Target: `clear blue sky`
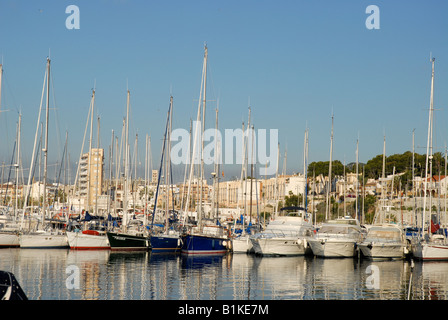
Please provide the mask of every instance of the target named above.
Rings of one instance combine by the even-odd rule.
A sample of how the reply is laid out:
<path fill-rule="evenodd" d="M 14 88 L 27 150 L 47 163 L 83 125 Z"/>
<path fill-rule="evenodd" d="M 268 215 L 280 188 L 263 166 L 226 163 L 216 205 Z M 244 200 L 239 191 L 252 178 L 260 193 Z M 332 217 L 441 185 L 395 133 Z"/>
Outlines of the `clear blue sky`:
<path fill-rule="evenodd" d="M 209 47 L 208 126 L 214 127 L 214 108 L 219 97 L 220 129 L 241 127 L 242 120 L 247 122 L 249 100 L 252 110 L 252 122 L 256 128 L 278 129 L 282 156 L 287 147 L 287 173 L 303 171 L 302 158 L 304 130 L 309 127 L 309 161 L 325 161 L 329 160 L 331 117 L 334 113 L 334 159 L 349 163 L 355 161 L 356 140 L 359 136 L 359 158 L 362 163 L 382 152 L 384 134 L 387 140 L 387 155 L 404 152 L 412 149 L 412 132 L 415 128 L 416 152 L 425 153 L 431 75 L 430 52 L 436 59 L 435 109 L 436 151 L 443 151 L 447 142 L 448 72 L 448 1 L 419 1 L 342 0 L 336 1 L 233 1 L 136 1 L 103 0 L 89 1 L 26 1 L 0 0 L 0 54 L 3 58 L 4 74 L 2 110 L 11 110 L 0 114 L 0 161 L 10 161 L 19 109 L 23 114 L 22 147 L 24 167 L 29 167 L 46 60 L 50 52 L 52 64 L 53 92 L 50 132 L 53 136 L 49 157 L 54 161 L 62 151 L 65 131 L 69 133 L 69 148 L 72 161 L 78 159 L 92 90 L 96 82 L 96 113 L 101 117 L 101 144 L 107 151 L 113 129 L 120 137 L 122 120 L 125 114 L 127 86 L 131 92 L 131 140 L 138 132 L 140 141 L 140 159 L 144 160 L 144 136 L 149 133 L 152 139 L 153 165 L 158 166 L 165 119 L 171 92 L 174 98 L 174 128 L 189 128 L 189 119 L 195 117 L 200 86 L 204 42 Z M 380 30 L 368 30 L 365 25 L 367 5 L 376 4 L 380 10 Z M 65 25 L 67 5 L 78 5 L 80 12 L 80 30 L 68 30 Z M 239 174 L 237 170 L 225 175 Z"/>

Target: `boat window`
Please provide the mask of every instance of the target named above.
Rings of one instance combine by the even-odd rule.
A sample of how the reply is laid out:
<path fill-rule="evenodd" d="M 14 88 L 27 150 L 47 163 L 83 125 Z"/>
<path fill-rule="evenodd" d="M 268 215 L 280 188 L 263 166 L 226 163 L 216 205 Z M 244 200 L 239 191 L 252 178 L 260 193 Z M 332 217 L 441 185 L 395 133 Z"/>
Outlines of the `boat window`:
<path fill-rule="evenodd" d="M 400 234 L 399 230 L 393 230 L 388 229 L 384 230 L 370 230 L 368 233 L 367 238 L 372 238 L 391 239 L 400 239 Z"/>

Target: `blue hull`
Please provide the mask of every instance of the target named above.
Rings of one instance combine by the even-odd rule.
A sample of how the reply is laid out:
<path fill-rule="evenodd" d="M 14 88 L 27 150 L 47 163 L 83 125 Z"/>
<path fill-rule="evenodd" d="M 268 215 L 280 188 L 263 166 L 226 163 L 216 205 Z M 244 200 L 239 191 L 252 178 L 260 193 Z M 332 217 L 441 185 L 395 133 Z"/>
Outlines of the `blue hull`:
<path fill-rule="evenodd" d="M 182 237 L 182 253 L 191 254 L 224 254 L 228 251 L 227 247 L 227 243 L 229 240 L 217 237 L 208 236 L 204 235 L 187 235 Z"/>
<path fill-rule="evenodd" d="M 181 242 L 179 237 L 176 237 L 160 235 L 161 236 L 152 236 L 150 240 L 151 242 L 151 247 L 153 252 L 180 252 L 181 248 Z"/>

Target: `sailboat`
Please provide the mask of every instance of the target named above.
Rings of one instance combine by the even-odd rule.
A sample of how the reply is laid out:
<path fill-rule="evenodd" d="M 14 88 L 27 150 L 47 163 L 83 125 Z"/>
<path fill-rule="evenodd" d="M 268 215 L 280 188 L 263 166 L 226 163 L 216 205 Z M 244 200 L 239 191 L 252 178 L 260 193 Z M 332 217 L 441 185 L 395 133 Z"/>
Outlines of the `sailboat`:
<path fill-rule="evenodd" d="M 431 260 L 448 260 L 448 243 L 445 235 L 436 233 L 432 219 L 431 213 L 432 205 L 432 192 L 431 188 L 428 188 L 428 180 L 432 180 L 433 138 L 433 116 L 434 106 L 433 102 L 434 94 L 434 68 L 435 60 L 433 57 L 431 60 L 432 65 L 431 88 L 428 130 L 427 144 L 426 163 L 424 190 L 424 197 L 421 228 L 422 232 L 411 240 L 411 244 L 412 254 L 416 259 L 424 261 Z M 429 192 L 429 213 L 427 218 L 426 216 L 426 208 L 428 192 Z"/>
<path fill-rule="evenodd" d="M 15 166 L 16 170 L 16 203 L 14 208 L 14 212 L 11 212 L 10 208 L 6 206 L 5 210 L 1 210 L 0 215 L 0 248 L 4 248 L 19 247 L 19 227 L 17 223 L 17 216 L 18 208 L 17 204 L 18 198 L 18 184 L 19 178 L 20 156 L 20 142 L 21 120 L 21 114 L 19 114 L 19 119 L 17 127 L 17 134 L 15 147 L 17 144 L 17 162 Z M 1 97 L 2 69 L 2 64 L 0 64 L 0 100 L 1 102 Z"/>
<path fill-rule="evenodd" d="M 150 239 L 145 230 L 140 230 L 140 228 L 130 228 L 128 213 L 128 182 L 129 148 L 129 119 L 130 97 L 130 92 L 128 89 L 127 94 L 127 107 L 126 118 L 124 152 L 124 180 L 123 209 L 123 219 L 121 228 L 118 232 L 110 231 L 106 232 L 109 242 L 111 250 L 150 250 Z"/>
<path fill-rule="evenodd" d="M 70 249 L 77 250 L 108 250 L 110 247 L 105 231 L 95 227 L 93 228 L 90 227 L 91 223 L 93 217 L 87 211 L 83 220 L 84 227 L 83 230 L 75 228 L 66 232 Z M 95 97 L 95 90 L 92 90 L 92 94 L 88 117 L 87 118 L 85 132 L 87 131 L 87 126 L 90 118 L 90 135 L 88 163 L 89 167 L 92 151 L 92 141 L 93 121 Z M 87 198 L 86 203 L 87 209 L 89 208 L 90 196 L 90 181 L 87 182 Z M 78 162 L 78 170 L 75 183 L 76 187 L 84 145 L 84 140 L 81 150 L 80 158 Z"/>
<path fill-rule="evenodd" d="M 47 182 L 47 171 L 48 149 L 49 114 L 50 82 L 50 59 L 47 57 L 46 84 L 47 85 L 46 92 L 46 111 L 45 132 L 44 159 L 43 195 L 43 202 L 41 219 L 39 222 L 39 227 L 37 230 L 29 232 L 22 230 L 19 236 L 20 248 L 68 248 L 68 241 L 64 230 L 52 229 L 49 225 L 45 225 L 45 220 L 47 208 L 47 192 L 46 188 Z M 37 127 L 39 127 L 40 117 L 40 107 L 39 112 L 38 123 Z M 37 131 L 36 129 L 35 144 L 36 144 Z M 34 160 L 34 154 L 33 152 L 32 164 Z M 30 177 L 33 170 L 30 169 Z M 43 98 L 43 91 L 42 96 Z"/>
<path fill-rule="evenodd" d="M 247 133 L 245 133 L 244 122 L 243 125 L 243 156 L 240 181 L 241 181 L 241 194 L 244 195 L 242 202 L 244 206 L 244 210 L 242 215 L 240 215 L 240 219 L 235 219 L 232 242 L 232 253 L 253 253 L 254 251 L 253 245 L 250 237 L 261 230 L 261 226 L 258 224 L 252 224 L 252 212 L 253 204 L 252 200 L 253 192 L 252 192 L 254 180 L 254 165 L 253 163 L 255 158 L 254 153 L 254 131 L 254 125 L 250 129 L 251 117 L 251 109 L 249 106 L 249 111 Z M 250 202 L 249 218 L 248 220 L 246 212 L 247 203 L 246 198 L 248 180 L 250 180 L 250 192 L 249 190 L 250 197 L 249 204 Z M 251 173 L 249 178 L 247 174 L 248 152 L 249 141 L 252 149 L 251 152 Z M 258 214 L 258 185 L 256 181 L 255 182 L 257 186 L 256 188 L 257 216 Z M 249 140 L 249 135 L 251 136 L 251 139 Z"/>
<path fill-rule="evenodd" d="M 182 243 L 179 231 L 170 228 L 169 215 L 169 200 L 170 196 L 169 185 L 171 184 L 170 177 L 172 177 L 171 173 L 170 156 L 170 148 L 169 146 L 171 129 L 173 106 L 173 98 L 171 95 L 167 118 L 164 139 L 158 176 L 158 181 L 156 190 L 154 206 L 151 226 L 153 232 L 150 238 L 152 252 L 180 252 Z M 154 221 L 157 210 L 158 198 L 163 166 L 165 169 L 165 183 L 166 187 L 165 190 L 166 194 L 165 197 L 166 201 L 165 208 L 165 221 L 163 233 L 154 233 Z M 165 165 L 164 164 L 164 157 L 166 154 Z M 168 147 L 165 146 L 168 142 Z"/>
<path fill-rule="evenodd" d="M 202 145 L 199 153 L 201 162 L 200 167 L 199 190 L 198 217 L 197 226 L 193 227 L 186 233 L 182 235 L 182 247 L 181 252 L 185 254 L 225 254 L 231 247 L 232 242 L 227 231 L 224 227 L 218 224 L 217 218 L 207 221 L 203 217 L 203 176 L 204 172 L 203 145 Z M 189 180 L 191 182 L 193 178 L 194 160 L 196 153 L 197 141 L 203 142 L 202 135 L 204 130 L 206 97 L 207 60 L 208 56 L 208 51 L 207 46 L 205 46 L 200 97 L 198 105 L 198 109 L 193 149 Z M 187 196 L 186 207 L 188 206 L 190 189 Z M 200 127 L 200 124 L 202 124 L 202 130 Z M 197 139 L 199 134 L 200 140 Z M 201 114 L 202 116 L 202 123 L 201 122 Z"/>
<path fill-rule="evenodd" d="M 387 223 L 385 215 L 387 206 L 386 205 L 385 193 L 386 189 L 384 185 L 386 181 L 385 175 L 386 143 L 386 139 L 384 136 L 383 150 L 382 185 L 382 194 L 378 210 L 374 218 L 375 223 L 367 228 L 368 229 L 366 237 L 357 245 L 364 257 L 374 260 L 377 259 L 403 259 L 409 253 L 408 244 L 404 230 L 400 225 L 389 223 Z"/>

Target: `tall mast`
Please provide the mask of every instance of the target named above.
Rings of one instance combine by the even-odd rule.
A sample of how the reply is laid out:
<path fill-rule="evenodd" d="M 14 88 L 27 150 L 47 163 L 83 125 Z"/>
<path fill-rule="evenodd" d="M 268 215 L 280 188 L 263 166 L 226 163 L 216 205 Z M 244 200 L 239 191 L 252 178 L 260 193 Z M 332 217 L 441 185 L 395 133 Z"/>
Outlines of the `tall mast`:
<path fill-rule="evenodd" d="M 254 169 L 253 165 L 254 161 L 254 127 L 252 124 L 252 130 L 248 132 L 251 134 L 251 147 L 252 151 L 251 158 L 251 172 L 250 191 L 250 206 L 249 217 L 250 225 L 252 222 L 252 212 L 253 204 L 252 199 L 253 189 Z"/>
<path fill-rule="evenodd" d="M 165 165 L 165 191 L 166 195 L 165 204 L 165 232 L 168 233 L 169 227 L 169 211 L 170 203 L 169 205 L 170 195 L 171 178 L 170 153 L 170 146 L 172 119 L 173 98 L 174 97 L 170 96 L 170 104 L 168 114 L 167 126 L 167 130 L 165 140 L 166 138 L 167 147 L 165 150 L 166 154 Z M 174 211 L 174 206 L 173 209 Z"/>
<path fill-rule="evenodd" d="M 329 219 L 330 211 L 330 206 L 331 200 L 330 202 L 331 189 L 331 185 L 332 163 L 333 143 L 333 131 L 334 121 L 334 117 L 332 114 L 332 121 L 331 134 L 330 153 L 329 170 L 328 179 L 327 198 L 326 215 L 326 219 Z"/>
<path fill-rule="evenodd" d="M 102 167 L 102 161 L 101 157 L 98 156 L 98 161 L 101 159 L 101 163 L 96 162 L 97 167 L 96 172 L 96 176 L 95 195 L 95 215 L 98 215 L 98 192 L 101 192 L 101 187 L 102 187 L 99 183 L 99 178 L 100 164 Z M 98 115 L 97 120 L 97 153 L 99 156 L 100 140 L 100 118 Z"/>
<path fill-rule="evenodd" d="M 215 113 L 216 114 L 215 119 L 215 152 L 214 171 L 212 175 L 213 177 L 213 189 L 212 204 L 211 217 L 215 212 L 215 206 L 217 201 L 216 199 L 218 190 L 217 189 L 217 183 L 216 179 L 219 177 L 218 160 L 219 162 L 218 153 L 218 123 L 218 108 L 216 108 Z"/>
<path fill-rule="evenodd" d="M 90 176 L 92 172 L 92 155 L 93 131 L 93 126 L 94 108 L 95 94 L 95 90 L 92 90 L 91 104 L 90 113 L 90 131 L 89 144 L 88 161 L 88 165 L 89 179 L 87 185 L 87 199 L 86 210 L 90 212 L 90 202 L 91 182 L 91 178 Z"/>
<path fill-rule="evenodd" d="M 50 93 L 49 95 L 50 85 L 50 60 L 51 59 L 47 58 L 47 79 L 46 102 L 46 114 L 45 131 L 44 150 L 43 148 L 44 158 L 44 166 L 43 189 L 43 195 L 42 218 L 42 222 L 43 224 L 45 218 L 46 204 L 47 201 L 46 196 L 47 169 L 48 157 L 48 138 L 49 116 L 49 101 Z"/>
<path fill-rule="evenodd" d="M 386 208 L 385 195 L 386 185 L 385 187 L 386 181 L 385 173 L 386 153 L 386 138 L 384 134 L 383 141 L 383 157 L 382 170 L 381 197 L 381 201 L 379 215 L 375 217 L 375 223 L 378 218 L 380 223 L 384 222 L 383 221 L 384 211 Z"/>
<path fill-rule="evenodd" d="M 18 219 L 17 218 L 18 198 L 18 189 L 19 179 L 20 159 L 20 152 L 21 132 L 21 114 L 20 112 L 17 128 L 17 157 L 15 166 L 16 168 L 16 197 L 14 213 L 14 220 Z M 25 207 L 25 204 L 22 206 Z"/>
<path fill-rule="evenodd" d="M 305 212 L 306 214 L 307 210 L 307 167 L 308 147 L 308 127 L 305 131 L 304 142 L 303 166 L 305 183 L 303 198 L 303 204 Z M 298 201 L 299 203 L 299 198 Z"/>
<path fill-rule="evenodd" d="M 127 106 L 126 113 L 125 134 L 124 157 L 124 184 L 123 207 L 123 230 L 121 231 L 125 231 L 127 227 L 127 211 L 128 203 L 127 199 L 128 193 L 128 172 L 129 150 L 129 110 L 130 96 L 130 92 L 131 91 L 127 90 Z"/>
<path fill-rule="evenodd" d="M 201 147 L 200 154 L 201 158 L 200 171 L 200 198 L 198 211 L 199 221 L 199 226 L 202 221 L 203 190 L 204 168 L 204 161 L 203 156 L 204 142 L 203 135 L 205 128 L 205 124 L 206 102 L 206 88 L 207 68 L 208 50 L 205 44 L 204 51 L 203 73 L 203 77 L 202 110 L 202 129 L 200 134 L 201 140 Z"/>
<path fill-rule="evenodd" d="M 413 209 L 414 217 L 415 221 L 414 222 L 415 226 L 417 226 L 416 205 L 416 201 L 415 186 L 415 128 L 412 133 L 412 187 L 413 205 Z"/>
<path fill-rule="evenodd" d="M 432 162 L 433 154 L 432 156 L 433 149 L 432 142 L 433 130 L 433 105 L 434 83 L 434 68 L 435 58 L 432 58 L 431 62 L 432 64 L 431 86 L 430 105 L 428 125 L 427 147 L 426 158 L 426 162 L 424 192 L 425 190 L 424 199 L 423 209 L 422 224 L 422 229 L 424 229 L 424 224 L 426 212 L 426 197 L 428 189 L 428 179 L 432 179 Z M 429 216 L 429 222 L 431 219 L 431 205 L 432 207 L 431 198 L 431 193 L 430 191 Z M 430 222 L 428 228 L 428 233 L 430 233 L 430 229 L 431 227 Z M 429 171 L 429 177 L 428 174 L 428 169 Z"/>

